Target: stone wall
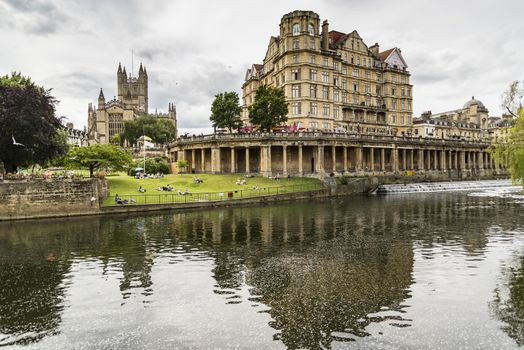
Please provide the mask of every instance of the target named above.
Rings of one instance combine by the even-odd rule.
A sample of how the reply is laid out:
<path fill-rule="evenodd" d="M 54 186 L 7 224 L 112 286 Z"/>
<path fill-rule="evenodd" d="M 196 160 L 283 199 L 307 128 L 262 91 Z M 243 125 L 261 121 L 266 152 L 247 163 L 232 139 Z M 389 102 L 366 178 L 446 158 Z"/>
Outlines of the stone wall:
<path fill-rule="evenodd" d="M 105 180 L 89 179 L 76 180 L 56 179 L 45 180 L 39 179 L 38 180 L 16 181 L 6 181 L 0 182 L 0 221 L 5 220 L 47 217 L 69 216 L 95 214 L 99 213 L 99 203 L 107 193 L 107 184 Z M 92 205 L 91 201 L 93 195 L 97 199 Z"/>

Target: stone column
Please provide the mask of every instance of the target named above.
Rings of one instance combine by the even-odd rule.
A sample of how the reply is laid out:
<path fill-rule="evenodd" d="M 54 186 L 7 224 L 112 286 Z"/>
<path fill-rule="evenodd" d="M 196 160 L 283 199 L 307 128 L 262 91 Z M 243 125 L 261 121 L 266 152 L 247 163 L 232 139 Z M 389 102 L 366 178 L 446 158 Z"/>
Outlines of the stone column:
<path fill-rule="evenodd" d="M 287 171 L 287 146 L 282 146 L 283 148 L 283 176 L 287 176 L 288 172 Z"/>
<path fill-rule="evenodd" d="M 479 152 L 478 155 L 478 160 L 479 162 L 478 161 L 479 167 L 480 169 L 484 169 L 484 152 Z"/>
<path fill-rule="evenodd" d="M 235 164 L 235 148 L 233 147 L 231 147 L 231 166 L 230 171 L 231 173 L 235 173 Z"/>
<path fill-rule="evenodd" d="M 300 143 L 298 146 L 298 159 L 299 175 L 302 176 L 303 176 L 303 151 L 302 146 Z"/>
<path fill-rule="evenodd" d="M 321 174 L 325 173 L 324 172 L 324 146 L 322 145 L 318 145 L 317 148 L 317 157 L 316 161 L 315 168 L 316 173 Z"/>
<path fill-rule="evenodd" d="M 424 171 L 425 169 L 424 155 L 424 151 L 423 149 L 419 149 L 418 151 L 419 155 L 419 160 L 418 158 L 419 166 L 419 170 L 420 170 Z"/>
<path fill-rule="evenodd" d="M 392 153 L 392 165 L 393 165 L 392 169 L 394 173 L 397 173 L 399 169 L 398 149 L 397 148 L 393 148 L 391 149 Z M 404 161 L 405 163 L 406 152 L 405 148 L 403 151 L 404 153 Z"/>
<path fill-rule="evenodd" d="M 434 170 L 438 170 L 438 162 L 439 164 L 438 155 L 438 150 L 434 150 L 433 152 L 434 156 Z"/>
<path fill-rule="evenodd" d="M 360 171 L 363 169 L 362 158 L 362 147 L 356 147 L 355 150 L 356 155 L 355 168 L 356 172 Z"/>
<path fill-rule="evenodd" d="M 383 148 L 381 148 L 381 157 L 380 155 L 381 159 L 380 158 L 381 162 L 381 168 L 380 170 L 384 172 L 385 170 L 385 149 Z"/>
<path fill-rule="evenodd" d="M 441 171 L 443 171 L 447 170 L 446 159 L 446 151 L 444 150 L 442 150 L 440 154 L 441 156 Z"/>
<path fill-rule="evenodd" d="M 414 168 L 414 149 L 411 149 L 410 152 L 410 167 L 412 171 Z"/>
<path fill-rule="evenodd" d="M 347 146 L 344 146 L 343 149 L 343 172 L 346 173 L 348 172 L 348 168 L 347 151 Z"/>
<path fill-rule="evenodd" d="M 449 152 L 448 157 L 449 157 L 448 160 L 448 167 L 449 169 L 453 169 L 453 165 L 452 152 L 451 150 L 447 151 Z"/>
<path fill-rule="evenodd" d="M 464 151 L 460 151 L 460 169 L 463 170 L 466 168 L 466 152 Z"/>
<path fill-rule="evenodd" d="M 250 172 L 250 162 L 249 147 L 246 147 L 245 154 L 246 170 L 246 174 L 249 174 Z"/>
<path fill-rule="evenodd" d="M 220 152 L 220 148 L 219 147 L 215 147 L 211 149 L 211 172 L 215 174 L 221 172 Z"/>
<path fill-rule="evenodd" d="M 405 149 L 402 150 L 403 156 L 402 170 L 405 171 L 407 170 L 407 150 Z"/>
<path fill-rule="evenodd" d="M 201 150 L 201 173 L 205 173 L 205 150 L 203 147 Z"/>
<path fill-rule="evenodd" d="M 262 175 L 263 176 L 267 177 L 271 176 L 272 173 L 271 168 L 271 147 L 272 146 L 269 145 L 265 146 L 260 146 L 260 171 Z"/>
<path fill-rule="evenodd" d="M 375 168 L 374 155 L 374 148 L 369 148 L 370 152 L 370 168 L 371 172 L 374 172 Z"/>
<path fill-rule="evenodd" d="M 335 173 L 336 173 L 336 146 L 332 146 L 332 172 Z"/>
<path fill-rule="evenodd" d="M 195 161 L 196 155 L 196 151 L 197 150 L 193 149 L 191 151 L 191 172 L 192 174 L 194 169 L 195 171 L 196 167 L 196 163 Z"/>

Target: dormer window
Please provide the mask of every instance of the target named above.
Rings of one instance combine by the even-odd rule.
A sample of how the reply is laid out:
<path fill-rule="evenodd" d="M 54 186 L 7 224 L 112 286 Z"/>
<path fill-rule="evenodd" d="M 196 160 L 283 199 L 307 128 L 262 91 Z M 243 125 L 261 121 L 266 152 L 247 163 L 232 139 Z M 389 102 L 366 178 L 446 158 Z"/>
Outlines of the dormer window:
<path fill-rule="evenodd" d="M 308 24 L 308 31 L 309 35 L 314 35 L 314 28 L 313 24 L 309 23 L 311 24 Z"/>
<path fill-rule="evenodd" d="M 297 23 L 293 25 L 293 35 L 299 35 L 300 33 L 300 25 Z"/>

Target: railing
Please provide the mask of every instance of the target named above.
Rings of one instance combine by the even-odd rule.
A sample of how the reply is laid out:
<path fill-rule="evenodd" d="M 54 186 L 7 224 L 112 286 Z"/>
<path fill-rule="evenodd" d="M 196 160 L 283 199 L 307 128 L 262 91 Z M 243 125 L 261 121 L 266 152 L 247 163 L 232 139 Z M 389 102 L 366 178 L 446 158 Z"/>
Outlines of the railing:
<path fill-rule="evenodd" d="M 217 192 L 186 193 L 182 192 L 175 192 L 152 194 L 138 194 L 120 195 L 118 203 L 114 198 L 109 198 L 101 205 L 108 206 L 150 205 L 159 204 L 184 203 L 213 202 L 237 199 L 260 197 L 290 193 L 297 193 L 324 189 L 323 183 L 306 183 L 304 184 L 299 184 L 283 186 L 273 186 L 245 188 L 236 190 Z"/>

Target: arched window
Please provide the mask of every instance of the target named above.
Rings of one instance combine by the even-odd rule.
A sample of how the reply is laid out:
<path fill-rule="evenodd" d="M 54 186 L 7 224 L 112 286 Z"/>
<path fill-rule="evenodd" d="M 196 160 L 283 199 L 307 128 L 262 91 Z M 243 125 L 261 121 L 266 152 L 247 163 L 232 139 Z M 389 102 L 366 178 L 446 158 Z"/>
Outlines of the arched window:
<path fill-rule="evenodd" d="M 300 26 L 297 22 L 296 24 L 293 24 L 293 35 L 297 35 L 300 34 Z"/>
<path fill-rule="evenodd" d="M 311 24 L 308 24 L 308 32 L 310 35 L 314 35 L 314 28 L 313 24 L 309 23 Z"/>

